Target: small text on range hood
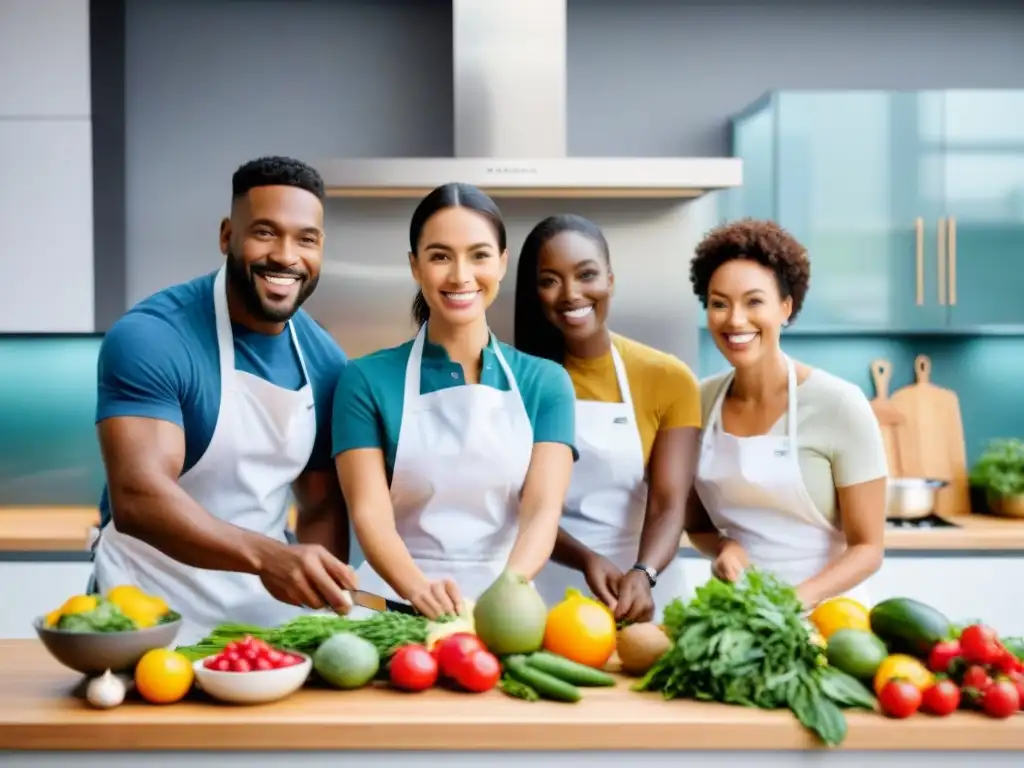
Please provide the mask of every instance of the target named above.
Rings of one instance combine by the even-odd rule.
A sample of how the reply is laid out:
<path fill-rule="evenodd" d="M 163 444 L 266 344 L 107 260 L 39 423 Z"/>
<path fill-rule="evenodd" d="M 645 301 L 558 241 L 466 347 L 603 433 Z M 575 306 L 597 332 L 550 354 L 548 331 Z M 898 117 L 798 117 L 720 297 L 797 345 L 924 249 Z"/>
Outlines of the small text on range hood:
<path fill-rule="evenodd" d="M 742 161 L 735 158 L 584 158 L 567 156 L 567 61 L 566 54 L 567 0 L 453 0 L 455 158 L 426 158 L 329 159 L 318 163 L 330 197 L 419 198 L 438 185 L 453 181 L 469 182 L 498 197 L 561 198 L 692 198 L 717 190 L 741 185 Z"/>

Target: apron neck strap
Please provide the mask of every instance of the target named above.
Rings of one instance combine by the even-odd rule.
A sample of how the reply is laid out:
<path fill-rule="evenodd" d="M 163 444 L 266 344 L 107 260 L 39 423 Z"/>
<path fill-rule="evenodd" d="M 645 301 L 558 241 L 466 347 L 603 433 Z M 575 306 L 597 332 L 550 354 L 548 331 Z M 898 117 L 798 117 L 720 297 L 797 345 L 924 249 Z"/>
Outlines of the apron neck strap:
<path fill-rule="evenodd" d="M 786 435 L 791 446 L 795 446 L 797 438 L 797 381 L 795 364 L 788 356 L 784 355 L 787 366 L 787 392 Z M 735 375 L 735 368 L 729 374 L 717 395 L 708 418 L 708 423 L 705 427 L 705 434 L 721 428 L 721 408 Z"/>

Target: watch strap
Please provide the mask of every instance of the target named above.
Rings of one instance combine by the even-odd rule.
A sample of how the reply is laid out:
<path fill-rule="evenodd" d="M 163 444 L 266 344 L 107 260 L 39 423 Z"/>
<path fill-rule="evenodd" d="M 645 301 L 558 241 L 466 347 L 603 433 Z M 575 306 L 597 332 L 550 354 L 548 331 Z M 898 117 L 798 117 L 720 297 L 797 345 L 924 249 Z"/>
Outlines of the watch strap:
<path fill-rule="evenodd" d="M 637 570 L 643 572 L 647 577 L 652 588 L 656 586 L 658 574 L 655 569 L 643 563 L 638 562 L 631 567 L 631 570 Z"/>

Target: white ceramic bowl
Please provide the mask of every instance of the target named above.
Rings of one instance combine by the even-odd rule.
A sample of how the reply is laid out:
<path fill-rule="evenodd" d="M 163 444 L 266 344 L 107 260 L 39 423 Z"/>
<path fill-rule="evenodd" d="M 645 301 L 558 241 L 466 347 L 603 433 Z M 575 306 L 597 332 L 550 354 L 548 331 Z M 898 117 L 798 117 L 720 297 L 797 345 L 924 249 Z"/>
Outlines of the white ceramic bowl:
<path fill-rule="evenodd" d="M 213 698 L 224 702 L 240 704 L 260 704 L 280 700 L 301 688 L 306 681 L 312 668 L 311 658 L 303 654 L 294 654 L 302 657 L 302 663 L 278 669 L 243 672 L 236 672 L 211 670 L 202 665 L 205 659 L 196 660 L 193 665 L 196 679 L 199 687 Z"/>

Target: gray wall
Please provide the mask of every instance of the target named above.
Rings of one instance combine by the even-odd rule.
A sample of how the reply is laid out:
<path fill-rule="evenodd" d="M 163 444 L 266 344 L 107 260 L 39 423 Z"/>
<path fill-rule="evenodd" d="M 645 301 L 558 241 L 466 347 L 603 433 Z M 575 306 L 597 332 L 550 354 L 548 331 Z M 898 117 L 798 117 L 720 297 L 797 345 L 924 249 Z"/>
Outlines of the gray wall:
<path fill-rule="evenodd" d="M 216 227 L 228 204 L 230 172 L 247 159 L 266 152 L 300 156 L 447 155 L 451 153 L 450 3 L 446 0 L 127 0 L 125 53 L 127 292 L 129 302 L 218 265 Z M 1024 87 L 1024 4 L 996 3 L 886 2 L 687 2 L 683 0 L 569 0 L 569 148 L 572 155 L 727 155 L 726 117 L 768 89 L 782 87 Z"/>
<path fill-rule="evenodd" d="M 69 331 L 80 332 L 93 330 L 93 237 L 89 17 L 88 0 L 0 0 L 0 239 L 0 268 L 8 281 L 0 307 L 0 333 Z"/>

